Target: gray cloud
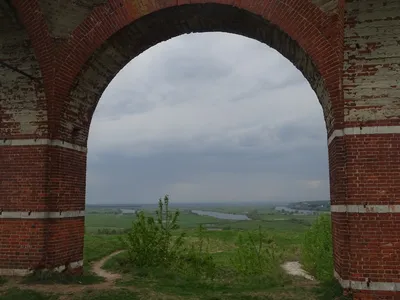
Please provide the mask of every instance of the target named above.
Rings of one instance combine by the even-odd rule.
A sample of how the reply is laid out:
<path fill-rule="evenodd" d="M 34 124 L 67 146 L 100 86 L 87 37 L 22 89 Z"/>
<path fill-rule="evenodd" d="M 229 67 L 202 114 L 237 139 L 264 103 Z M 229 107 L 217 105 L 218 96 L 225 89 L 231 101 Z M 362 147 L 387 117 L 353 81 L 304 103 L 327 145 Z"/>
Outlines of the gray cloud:
<path fill-rule="evenodd" d="M 274 50 L 257 41 L 231 34 L 208 33 L 181 36 L 155 46 L 140 55 L 126 66 L 110 84 L 104 93 L 94 116 L 89 137 L 88 176 L 88 203 L 155 202 L 162 194 L 169 193 L 176 202 L 205 201 L 228 201 L 329 199 L 327 150 L 325 129 L 321 107 L 314 93 L 304 77 L 293 65 Z"/>

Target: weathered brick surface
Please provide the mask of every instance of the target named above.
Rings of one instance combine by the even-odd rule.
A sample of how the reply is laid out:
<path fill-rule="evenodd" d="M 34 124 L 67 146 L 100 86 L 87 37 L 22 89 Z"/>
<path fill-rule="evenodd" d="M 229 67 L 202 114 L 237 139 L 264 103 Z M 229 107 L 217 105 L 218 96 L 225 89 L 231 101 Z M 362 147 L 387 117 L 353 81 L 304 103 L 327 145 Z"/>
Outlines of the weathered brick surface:
<path fill-rule="evenodd" d="M 319 7 L 322 11 L 330 13 L 334 13 L 337 12 L 338 6 L 338 0 L 311 0 L 312 2 L 313 3 Z"/>
<path fill-rule="evenodd" d="M 338 240 L 335 247 L 344 249 L 346 251 L 336 251 L 338 255 L 335 266 L 337 270 L 341 270 L 344 274 L 341 274 L 342 279 L 349 279 L 357 281 L 363 281 L 367 278 L 374 282 L 400 282 L 399 270 L 400 260 L 400 253 L 398 250 L 400 246 L 400 213 L 386 214 L 371 213 L 367 214 L 349 213 L 335 213 L 332 219 L 334 227 L 334 238 Z"/>
<path fill-rule="evenodd" d="M 386 124 L 391 125 L 400 125 L 400 74 L 399 70 L 400 64 L 400 53 L 399 49 L 400 39 L 400 2 L 396 0 L 381 1 L 367 0 L 346 1 L 344 51 L 343 84 L 345 107 L 345 118 L 346 126 L 365 126 Z"/>
<path fill-rule="evenodd" d="M 61 211 L 84 210 L 85 204 L 86 157 L 85 153 L 60 147 L 40 146 L 18 146 L 14 147 L 6 146 L 0 146 L 0 156 L 1 160 L 0 177 L 0 209 L 3 211 Z"/>
<path fill-rule="evenodd" d="M 329 145 L 330 168 L 331 200 L 332 204 L 345 204 L 349 205 L 353 204 L 370 205 L 378 204 L 383 205 L 399 205 L 400 203 L 400 169 L 400 137 L 396 134 L 376 134 L 372 135 L 353 135 L 337 138 Z"/>
<path fill-rule="evenodd" d="M 53 211 L 84 210 L 85 206 L 86 182 L 86 153 L 78 151 L 57 147 L 50 147 L 48 156 L 51 160 L 49 166 L 49 174 L 51 174 L 48 179 L 49 189 L 47 210 Z"/>
<path fill-rule="evenodd" d="M 350 277 L 352 280 L 363 281 L 367 278 L 374 282 L 400 282 L 399 270 L 400 262 L 400 253 L 398 250 L 400 247 L 400 214 L 371 214 L 350 214 L 349 225 L 349 248 L 358 250 L 350 252 L 350 258 L 351 272 Z"/>
<path fill-rule="evenodd" d="M 46 170 L 48 163 L 47 150 L 45 146 L 37 147 L 8 147 L 2 146 L 0 150 L 1 165 L 0 172 L 0 193 L 1 205 L 0 209 L 3 211 L 28 211 L 32 210 L 41 211 L 45 211 L 47 203 L 46 201 L 47 185 Z"/>
<path fill-rule="evenodd" d="M 348 218 L 347 214 L 341 213 L 332 213 L 331 217 L 332 225 L 333 246 L 334 264 L 334 268 L 339 274 L 343 279 L 349 279 L 350 269 L 350 256 L 349 239 L 350 239 L 348 227 Z"/>
<path fill-rule="evenodd" d="M 394 292 L 386 291 L 360 291 L 358 292 L 352 293 L 353 299 L 354 300 L 398 300 L 399 298 L 398 293 Z"/>
<path fill-rule="evenodd" d="M 81 216 L 80 218 L 45 220 L 14 220 L 0 219 L 0 268 L 17 269 L 32 269 L 57 267 L 82 260 L 83 258 L 83 241 L 82 237 L 84 233 L 84 220 Z"/>
<path fill-rule="evenodd" d="M 56 1 L 50 0 L 39 0 L 38 2 L 47 22 L 51 36 L 56 40 L 61 39 L 68 39 L 75 28 L 84 21 L 84 20 L 91 11 L 100 5 L 107 3 L 109 1 L 103 0 L 81 0 L 77 1 L 65 0 L 60 0 Z"/>
<path fill-rule="evenodd" d="M 276 27 L 262 19 L 248 13 L 241 13 L 242 22 L 230 22 L 237 17 L 238 10 L 233 7 L 227 10 L 226 7 L 213 5 L 193 5 L 176 8 L 172 8 L 154 15 L 142 18 L 121 30 L 114 35 L 96 51 L 81 69 L 80 75 L 76 78 L 68 100 L 65 104 L 64 115 L 68 119 L 62 133 L 62 140 L 71 140 L 69 134 L 72 127 L 81 128 L 79 137 L 75 139 L 74 143 L 85 145 L 92 114 L 103 91 L 110 81 L 123 66 L 137 55 L 146 49 L 162 41 L 184 33 L 221 30 L 221 31 L 238 32 L 272 46 L 294 63 L 303 73 L 315 90 L 323 106 L 329 128 L 333 127 L 333 118 L 329 96 L 323 81 L 310 57 L 291 38 Z M 155 35 L 151 32 L 163 33 Z"/>
<path fill-rule="evenodd" d="M 343 112 L 340 105 L 341 99 L 339 91 L 340 54 L 337 50 L 337 32 L 331 30 L 336 28 L 337 18 L 326 15 L 309 1 L 240 1 L 190 1 L 193 5 L 185 5 L 188 1 L 178 1 L 182 6 L 163 9 L 175 5 L 176 1 L 130 1 L 126 2 L 114 1 L 108 5 L 98 7 L 80 26 L 75 29 L 69 41 L 61 46 L 58 58 L 60 66 L 55 78 L 62 81 L 55 93 L 54 113 L 58 113 L 62 123 L 58 133 L 61 138 L 68 140 L 72 127 L 80 128 L 82 132 L 87 131 L 84 127 L 91 116 L 91 111 L 86 109 L 78 119 L 74 114 L 82 104 L 81 100 L 69 99 L 70 87 L 74 87 L 75 98 L 98 98 L 104 86 L 124 64 L 136 55 L 156 43 L 184 33 L 208 31 L 224 31 L 241 34 L 256 38 L 272 46 L 290 59 L 305 75 L 316 91 L 323 105 L 329 131 L 333 130 L 335 115 L 341 116 Z M 89 90 L 93 84 L 79 86 L 80 77 L 89 77 L 82 72 L 97 67 L 96 73 L 104 72 L 95 79 L 93 72 L 91 79 L 94 83 L 94 92 L 98 95 L 85 95 L 85 89 Z M 116 35 L 128 37 L 133 46 L 126 42 L 126 38 L 116 45 L 118 52 L 114 50 L 113 40 L 116 32 L 121 29 Z M 117 54 L 106 59 L 95 57 L 100 48 L 102 52 Z M 214 2 L 229 3 L 235 6 L 218 5 Z M 110 71 L 103 68 L 111 61 Z M 297 42 L 289 41 L 287 34 Z M 234 6 L 248 10 L 240 10 Z M 108 39 L 107 45 L 103 43 Z M 204 3 L 195 5 L 196 2 Z M 306 50 L 307 56 L 302 49 Z M 204 4 L 208 2 L 215 4 Z"/>
<path fill-rule="evenodd" d="M 0 6 L 0 105 L 0 117 L 1 121 L 0 132 L 0 138 L 3 139 L 29 137 L 39 137 L 47 135 L 47 118 L 46 101 L 41 78 L 41 73 L 39 64 L 35 56 L 31 41 L 26 31 L 23 26 L 18 20 L 15 10 L 10 6 L 5 3 Z M 18 69 L 29 76 L 24 75 L 12 68 Z"/>
<path fill-rule="evenodd" d="M 400 26 L 400 1 L 360 1 L 346 1 L 344 16 L 344 53 L 343 67 L 344 127 L 357 127 L 391 125 L 399 125 L 400 115 L 400 95 L 397 87 L 400 80 L 399 66 L 400 60 L 399 36 Z M 336 138 L 329 146 L 331 193 L 332 204 L 379 205 L 400 205 L 400 189 L 400 138 L 399 134 L 354 135 Z M 335 265 L 335 269 L 343 279 L 358 281 L 369 279 L 373 282 L 399 282 L 400 262 L 400 236 L 399 232 L 400 214 L 380 214 L 332 213 Z M 382 292 L 363 291 L 355 293 L 354 299 L 400 299 L 400 294 L 395 292 Z"/>
<path fill-rule="evenodd" d="M 134 57 L 155 44 L 181 34 L 193 32 L 220 31 L 241 34 L 258 40 L 276 49 L 300 69 L 315 91 L 323 108 L 328 134 L 345 127 L 379 125 L 399 125 L 400 113 L 398 85 L 400 80 L 399 64 L 400 2 L 393 0 L 284 0 L 212 0 L 102 0 L 88 1 L 12 0 L 13 6 L 0 5 L 0 60 L 8 65 L 0 65 L 0 139 L 51 138 L 85 146 L 92 116 L 102 92 L 118 71 Z M 83 210 L 85 197 L 86 153 L 52 146 L 0 146 L 0 211 L 52 211 Z M 329 145 L 329 157 L 332 204 L 399 204 L 400 141 L 399 134 L 336 137 Z M 398 250 L 400 238 L 399 214 L 375 214 L 332 213 L 335 269 L 343 279 L 364 281 L 366 277 L 376 281 L 397 281 L 400 264 Z M 0 255 L 0 268 L 20 268 L 57 266 L 82 259 L 84 218 L 53 220 L 20 220 L 0 219 Z M 399 299 L 399 293 L 362 291 L 355 294 L 355 299 Z M 10 66 L 26 73 L 12 71 Z"/>
<path fill-rule="evenodd" d="M 399 205 L 400 186 L 398 178 L 400 177 L 400 140 L 399 135 L 384 134 L 386 135 L 358 135 L 336 138 L 329 146 L 331 197 L 331 204 L 336 205 Z M 343 280 L 365 281 L 368 277 L 372 282 L 400 282 L 400 254 L 398 250 L 400 245 L 400 214 L 380 214 L 332 213 L 332 223 L 334 247 L 335 269 Z M 377 297 L 372 299 L 387 299 Z"/>
<path fill-rule="evenodd" d="M 16 147 L 0 146 L 0 153 L 1 164 L 0 173 L 0 214 L 8 212 L 39 212 L 43 211 L 58 212 L 84 210 L 85 204 L 86 154 L 78 151 L 52 146 L 20 146 Z M 17 269 L 56 267 L 81 260 L 83 251 L 84 218 L 40 220 L 0 219 L 0 269 L 8 268 Z"/>

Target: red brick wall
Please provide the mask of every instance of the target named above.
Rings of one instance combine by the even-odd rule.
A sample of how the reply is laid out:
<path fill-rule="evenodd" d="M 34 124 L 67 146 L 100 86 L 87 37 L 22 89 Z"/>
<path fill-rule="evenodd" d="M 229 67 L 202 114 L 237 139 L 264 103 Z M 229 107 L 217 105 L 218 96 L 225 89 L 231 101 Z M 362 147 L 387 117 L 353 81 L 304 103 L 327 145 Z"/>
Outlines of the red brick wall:
<path fill-rule="evenodd" d="M 1 201 L 0 214 L 4 216 L 8 212 L 53 212 L 80 211 L 85 209 L 86 153 L 59 147 L 42 145 L 44 146 L 0 146 L 1 167 L 0 172 L 0 197 Z M 42 267 L 57 267 L 83 259 L 83 249 L 84 217 L 75 217 L 73 218 L 51 219 L 0 219 L 0 268 L 23 269 Z"/>
<path fill-rule="evenodd" d="M 86 153 L 78 151 L 51 146 L 0 146 L 1 165 L 0 172 L 0 198 L 2 200 L 0 209 L 7 211 L 58 211 L 85 210 L 85 204 L 86 160 Z"/>
<path fill-rule="evenodd" d="M 350 0 L 345 2 L 344 21 L 343 90 L 343 99 L 344 127 L 353 127 L 368 131 L 368 126 L 388 126 L 399 125 L 399 113 L 400 105 L 398 101 L 400 94 L 397 86 L 400 79 L 398 68 L 400 61 L 399 37 L 397 33 L 400 29 L 399 17 L 400 1 L 391 1 Z M 364 205 L 400 205 L 400 134 L 385 134 L 367 134 L 338 137 L 329 145 L 330 157 L 331 204 Z M 400 254 L 398 250 L 400 245 L 400 213 L 353 213 L 337 212 L 332 214 L 335 260 L 335 268 L 341 279 L 362 282 L 370 280 L 371 284 L 400 282 Z M 374 291 L 365 290 L 354 292 L 354 299 L 400 299 L 400 293 L 391 291 Z"/>
<path fill-rule="evenodd" d="M 46 169 L 48 161 L 47 154 L 47 147 L 43 146 L 35 147 L 15 147 L 1 146 L 0 151 L 1 164 L 0 173 L 0 193 L 1 205 L 0 209 L 4 211 L 16 211 L 25 210 L 23 211 L 38 210 L 42 211 L 46 210 L 46 200 L 47 186 Z"/>
<path fill-rule="evenodd" d="M 293 62 L 310 82 L 322 105 L 329 135 L 341 128 L 399 124 L 399 52 L 398 42 L 400 1 L 334 0 L 242 1 L 238 0 L 134 1 L 111 0 L 106 3 L 78 9 L 73 1 L 65 2 L 61 8 L 50 1 L 13 0 L 22 27 L 10 19 L 6 29 L 0 32 L 0 56 L 15 67 L 30 71 L 35 80 L 1 66 L 0 81 L 2 91 L 0 95 L 1 139 L 50 138 L 85 146 L 92 115 L 102 92 L 113 77 L 128 61 L 149 47 L 161 41 L 183 33 L 218 30 L 242 34 L 259 40 L 275 48 Z M 53 146 L 0 146 L 0 209 L 7 211 L 67 211 L 84 209 L 85 193 L 86 153 Z M 394 204 L 399 202 L 399 134 L 338 136 L 329 144 L 329 155 L 332 205 L 355 204 Z M 398 214 L 365 214 L 336 212 L 332 214 L 335 266 L 338 275 L 344 280 L 364 281 L 367 277 L 373 281 L 396 282 L 400 264 L 398 250 Z M 45 220 L 20 220 L 0 219 L 0 253 L 5 253 L 7 258 L 0 258 L 0 268 L 14 267 L 57 266 L 82 259 L 83 217 L 78 218 Z M 395 299 L 395 294 L 367 291 L 355 293 L 357 299 Z M 7 32 L 18 39 L 9 40 Z M 172 6 L 189 4 L 178 9 Z M 180 24 L 167 22 L 172 18 Z M 31 242 L 24 240 L 29 234 Z M 239 12 L 241 19 L 235 19 Z"/>
<path fill-rule="evenodd" d="M 83 259 L 83 245 L 84 223 L 84 218 L 80 217 L 76 218 L 47 220 L 38 220 L 0 219 L 0 254 L 0 269 L 35 269 L 59 267 L 70 263 L 79 261 Z"/>
<path fill-rule="evenodd" d="M 252 37 L 268 44 L 286 56 L 301 70 L 317 92 L 324 109 L 328 130 L 332 131 L 334 122 L 338 123 L 343 115 L 339 82 L 341 66 L 338 39 L 341 35 L 338 31 L 337 22 L 337 14 L 326 13 L 307 0 L 295 1 L 203 1 L 179 1 L 180 5 L 191 3 L 193 5 L 168 8 L 175 5 L 176 1 L 113 1 L 109 4 L 97 7 L 73 32 L 71 39 L 60 45 L 57 61 L 57 70 L 55 78 L 55 89 L 54 111 L 62 121 L 57 137 L 69 141 L 71 127 L 81 128 L 85 132 L 101 93 L 116 73 L 131 59 L 156 43 L 184 33 L 210 31 L 224 31 L 237 33 Z M 241 12 L 233 7 L 245 9 L 241 15 L 245 20 L 234 22 L 236 13 Z M 271 29 L 276 25 L 280 32 L 272 33 Z M 85 98 L 90 100 L 92 104 L 86 107 Z M 215 3 L 234 5 L 221 7 Z M 263 15 L 266 24 L 260 24 L 263 19 L 258 17 Z M 82 111 L 80 115 L 73 115 L 77 110 Z M 111 58 L 104 57 L 108 50 Z M 138 22 L 142 26 L 134 26 L 134 22 Z M 95 95 L 91 94 L 92 89 L 96 91 Z M 296 41 L 289 41 L 286 36 Z M 118 36 L 122 39 L 115 42 Z M 95 51 L 102 49 L 101 54 Z M 204 5 L 209 2 L 214 5 Z M 168 21 L 174 19 L 174 24 Z M 322 1 L 326 3 L 335 1 Z M 75 93 L 71 93 L 71 87 Z"/>

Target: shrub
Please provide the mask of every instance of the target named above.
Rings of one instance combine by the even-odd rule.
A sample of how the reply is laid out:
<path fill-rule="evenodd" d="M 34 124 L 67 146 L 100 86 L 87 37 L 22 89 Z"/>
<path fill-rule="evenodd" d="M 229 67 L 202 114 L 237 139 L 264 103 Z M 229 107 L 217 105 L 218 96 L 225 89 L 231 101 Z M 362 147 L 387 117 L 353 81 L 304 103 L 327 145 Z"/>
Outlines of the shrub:
<path fill-rule="evenodd" d="M 0 277 L 0 286 L 6 283 L 7 281 L 7 279 L 3 277 Z"/>
<path fill-rule="evenodd" d="M 127 247 L 129 260 L 133 265 L 140 267 L 168 266 L 183 249 L 183 234 L 179 235 L 176 239 L 172 240 L 172 232 L 179 228 L 177 221 L 179 214 L 178 210 L 173 215 L 168 209 L 169 199 L 168 194 L 163 199 L 159 199 L 158 209 L 156 212 L 156 220 L 152 217 L 146 217 L 143 211 L 136 213 L 136 219 L 132 224 L 132 228 L 122 240 Z"/>
<path fill-rule="evenodd" d="M 122 259 L 128 262 L 119 261 L 118 264 L 125 266 L 124 270 L 129 270 L 129 265 L 134 265 L 134 270 L 140 270 L 144 274 L 171 273 L 173 271 L 174 276 L 180 274 L 190 278 L 213 278 L 215 273 L 216 267 L 213 259 L 208 250 L 208 244 L 205 238 L 205 230 L 201 225 L 197 234 L 197 241 L 191 244 L 185 243 L 185 234 L 172 235 L 179 228 L 178 223 L 179 211 L 170 212 L 168 207 L 170 198 L 166 195 L 163 199 L 159 199 L 158 209 L 156 212 L 156 219 L 150 216 L 146 217 L 143 212 L 136 213 L 137 218 L 132 222 L 132 227 L 127 234 L 122 240 L 127 249 L 126 258 Z"/>
<path fill-rule="evenodd" d="M 233 257 L 231 259 L 232 264 L 238 274 L 251 280 L 257 280 L 268 281 L 269 285 L 273 286 L 282 283 L 283 273 L 280 265 L 282 256 L 272 238 L 267 237 L 262 231 L 260 226 L 257 232 L 250 232 L 246 235 L 240 234 L 239 235 Z"/>
<path fill-rule="evenodd" d="M 181 254 L 178 258 L 175 266 L 181 273 L 185 273 L 186 275 L 199 278 L 214 278 L 216 271 L 216 265 L 214 261 L 212 256 L 209 251 L 209 239 L 206 239 L 205 235 L 205 231 L 204 227 L 200 224 L 196 235 L 198 239 L 194 242 L 187 248 Z"/>
<path fill-rule="evenodd" d="M 302 247 L 302 263 L 307 270 L 320 281 L 331 281 L 333 278 L 333 251 L 331 227 L 331 221 L 329 215 L 324 214 L 319 216 L 305 235 Z"/>

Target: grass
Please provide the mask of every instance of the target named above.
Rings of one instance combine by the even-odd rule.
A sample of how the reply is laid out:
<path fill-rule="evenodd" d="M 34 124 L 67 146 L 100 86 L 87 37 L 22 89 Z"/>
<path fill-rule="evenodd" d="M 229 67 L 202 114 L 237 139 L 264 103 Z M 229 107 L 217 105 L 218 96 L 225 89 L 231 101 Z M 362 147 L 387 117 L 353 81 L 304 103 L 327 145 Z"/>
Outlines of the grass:
<path fill-rule="evenodd" d="M 324 300 L 328 300 L 332 299 L 339 300 L 350 300 L 351 298 L 342 295 L 342 288 L 339 283 L 335 280 L 331 279 L 332 280 L 324 281 L 314 288 L 314 292 L 319 296 L 319 299 Z"/>
<path fill-rule="evenodd" d="M 80 295 L 73 298 L 75 300 L 85 300 L 89 299 L 94 300 L 112 300 L 110 299 L 136 300 L 143 299 L 137 293 L 127 289 L 121 289 L 119 290 L 105 290 L 100 292 L 93 290 L 87 291 Z"/>
<path fill-rule="evenodd" d="M 64 273 L 41 272 L 37 272 L 32 275 L 28 276 L 23 279 L 23 283 L 32 284 L 55 284 L 53 283 L 69 285 L 70 284 L 75 284 L 88 285 L 103 282 L 104 278 L 97 276 L 90 271 L 90 263 L 94 261 L 98 260 L 115 251 L 121 249 L 122 246 L 119 240 L 118 236 L 108 235 L 96 235 L 86 234 L 85 237 L 84 260 L 84 274 L 79 276 L 74 276 Z"/>
<path fill-rule="evenodd" d="M 84 292 L 64 299 L 80 300 L 87 299 L 100 300 L 123 299 L 174 299 L 219 300 L 232 299 L 243 300 L 250 299 L 295 300 L 310 299 L 321 300 L 346 299 L 337 297 L 341 294 L 341 288 L 335 280 L 325 280 L 319 285 L 301 278 L 291 277 L 277 271 L 269 278 L 259 274 L 241 276 L 231 262 L 238 254 L 238 236 L 253 232 L 260 226 L 269 239 L 273 240 L 279 255 L 279 263 L 288 260 L 300 260 L 304 242 L 316 217 L 312 216 L 283 215 L 268 208 L 257 207 L 257 220 L 241 221 L 219 220 L 211 217 L 195 215 L 187 211 L 182 211 L 177 222 L 181 228 L 174 231 L 172 239 L 176 239 L 182 232 L 186 234 L 184 246 L 197 245 L 202 240 L 208 240 L 209 251 L 217 270 L 212 277 L 204 276 L 200 277 L 192 272 L 158 266 L 140 268 L 128 263 L 129 258 L 126 251 L 108 260 L 102 268 L 121 273 L 123 277 L 116 283 L 117 289 L 101 290 L 90 288 L 91 284 L 101 282 L 102 279 L 90 273 L 90 264 L 124 247 L 118 234 L 97 234 L 98 229 L 107 228 L 128 229 L 137 218 L 132 215 L 119 216 L 106 211 L 87 214 L 84 256 L 84 275 L 79 277 L 52 274 L 44 276 L 40 274 L 25 279 L 25 283 L 54 283 L 87 285 Z M 26 300 L 57 299 L 61 295 L 51 294 L 44 294 L 16 289 L 8 289 L 0 294 L 0 299 Z M 240 208 L 236 207 L 217 210 L 226 213 L 243 213 L 243 208 L 250 211 L 251 207 Z M 222 229 L 218 231 L 205 230 L 200 237 L 196 228 L 200 225 Z M 331 257 L 319 255 L 323 266 L 329 266 Z M 155 216 L 155 211 L 146 213 L 147 216 Z M 314 227 L 313 236 L 320 234 Z M 6 282 L 0 276 L 0 286 Z M 243 257 L 254 254 L 242 252 Z M 313 239 L 321 244 L 321 239 Z M 273 278 L 280 278 L 276 283 Z M 199 256 L 195 252 L 194 258 Z M 189 264 L 187 268 L 194 268 Z M 312 273 L 317 270 L 311 268 Z M 312 240 L 309 235 L 308 240 Z"/>
<path fill-rule="evenodd" d="M 119 281 L 118 285 L 128 287 L 133 285 L 136 290 L 140 291 L 150 289 L 157 294 L 178 297 L 170 299 L 271 299 L 313 299 L 314 292 L 309 288 L 301 286 L 301 282 L 295 282 L 287 278 L 283 281 L 281 286 L 270 288 L 267 282 L 251 279 L 238 281 L 233 279 L 235 275 L 233 272 L 226 272 L 219 274 L 215 280 L 199 280 L 170 271 L 159 269 L 152 270 L 146 269 L 128 270 L 121 264 L 124 260 L 124 253 L 118 256 L 113 258 L 105 265 L 105 269 L 109 269 L 126 273 L 123 280 Z"/>
<path fill-rule="evenodd" d="M 60 297 L 59 296 L 54 294 L 45 294 L 34 291 L 28 290 L 24 290 L 16 288 L 12 288 L 0 293 L 0 299 L 3 300 L 56 300 Z"/>
<path fill-rule="evenodd" d="M 334 280 L 333 273 L 334 269 L 333 264 L 333 249 L 331 227 L 331 220 L 329 215 L 321 215 L 314 223 L 304 236 L 301 254 L 301 260 L 305 268 L 315 276 L 319 281 L 328 282 Z"/>
<path fill-rule="evenodd" d="M 89 285 L 99 283 L 104 281 L 104 278 L 96 275 L 85 269 L 83 275 L 75 276 L 68 274 L 64 273 L 48 272 L 37 272 L 29 276 L 25 277 L 22 281 L 22 283 L 27 284 L 62 284 L 67 285 L 74 284 L 85 285 Z"/>
<path fill-rule="evenodd" d="M 303 279 L 291 278 L 280 271 L 279 264 L 288 258 L 299 259 L 302 244 L 306 236 L 305 231 L 311 227 L 301 222 L 293 221 L 293 216 L 289 219 L 274 225 L 273 229 L 265 229 L 259 232 L 267 234 L 267 238 L 274 241 L 279 255 L 264 266 L 269 270 L 265 275 L 261 269 L 259 274 L 252 269 L 260 264 L 252 249 L 248 248 L 246 243 L 238 244 L 234 242 L 243 234 L 253 231 L 255 227 L 267 222 L 261 220 L 228 222 L 214 222 L 214 226 L 223 226 L 227 224 L 231 224 L 231 229 L 219 231 L 203 231 L 203 237 L 209 241 L 209 250 L 212 254 L 213 260 L 218 265 L 216 274 L 211 278 L 201 278 L 180 273 L 173 269 L 163 267 L 143 268 L 130 266 L 128 253 L 122 253 L 110 259 L 103 267 L 107 270 L 121 273 L 125 276 L 117 285 L 122 286 L 134 286 L 139 289 L 149 289 L 165 295 L 173 295 L 187 299 L 327 299 L 333 299 L 341 294 L 341 288 L 333 282 L 325 283 L 319 286 L 314 285 Z M 237 257 L 238 249 L 242 249 L 241 255 L 246 263 L 254 259 L 253 265 L 247 266 L 238 272 L 232 267 L 233 258 L 242 265 L 241 257 Z M 196 231 L 186 228 L 185 244 L 198 243 L 199 239 L 196 235 Z M 269 264 L 276 261 L 278 268 L 272 268 Z M 258 248 L 257 240 L 253 247 Z M 240 276 L 243 271 L 245 276 Z"/>
<path fill-rule="evenodd" d="M 104 257 L 111 253 L 121 249 L 123 247 L 121 243 L 118 235 L 104 235 L 86 234 L 84 242 L 85 247 L 84 248 L 84 263 L 87 265 L 94 261 L 99 260 Z"/>

